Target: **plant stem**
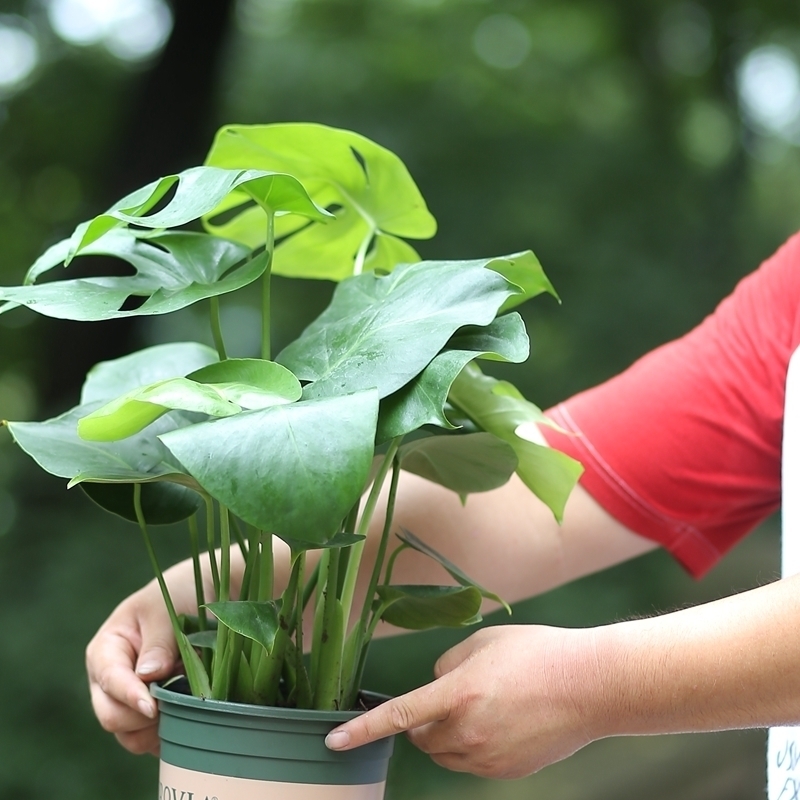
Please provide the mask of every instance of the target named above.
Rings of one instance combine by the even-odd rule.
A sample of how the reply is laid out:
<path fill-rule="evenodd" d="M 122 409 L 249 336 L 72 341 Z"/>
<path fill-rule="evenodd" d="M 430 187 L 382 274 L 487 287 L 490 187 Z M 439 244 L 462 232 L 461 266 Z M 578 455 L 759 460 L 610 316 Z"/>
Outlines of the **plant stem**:
<path fill-rule="evenodd" d="M 385 519 L 377 555 L 364 600 L 359 621 L 348 636 L 345 648 L 345 664 L 343 672 L 346 687 L 345 702 L 349 708 L 355 701 L 355 696 L 359 689 L 361 677 L 366 659 L 366 652 L 369 646 L 374 625 L 370 625 L 370 615 L 372 611 L 373 602 L 385 559 L 392 523 L 400 471 L 399 459 L 395 453 L 392 465 L 392 472 Z"/>
<path fill-rule="evenodd" d="M 340 553 L 339 548 L 334 548 L 329 551 L 328 571 L 323 591 L 323 602 L 322 627 L 320 639 L 320 650 L 315 680 L 313 704 L 316 709 L 335 709 L 339 707 L 341 684 L 341 668 L 344 632 L 344 617 L 342 605 L 336 595 L 335 588 L 338 582 L 338 572 Z"/>
<path fill-rule="evenodd" d="M 199 535 L 197 523 L 196 514 L 193 514 L 188 520 L 188 524 L 190 532 L 191 549 L 197 607 L 198 611 L 198 625 L 200 630 L 207 630 L 208 625 L 205 604 L 205 597 L 200 559 L 199 540 Z"/>
<path fill-rule="evenodd" d="M 218 565 L 216 559 L 216 552 L 215 519 L 213 502 L 210 496 L 206 496 L 205 500 L 206 504 L 206 520 L 207 548 L 214 590 L 215 598 L 219 600 L 220 584 L 220 579 Z"/>
<path fill-rule="evenodd" d="M 231 682 L 231 672 L 234 667 L 234 659 L 238 662 L 240 647 L 237 654 L 236 637 L 226 625 L 219 621 L 218 627 L 212 679 L 212 698 L 222 700 L 227 699 Z M 220 503 L 219 507 L 220 521 L 220 550 L 221 560 L 217 598 L 222 602 L 230 600 L 230 551 L 231 547 L 229 513 L 227 508 Z"/>
<path fill-rule="evenodd" d="M 357 534 L 366 536 L 372 519 L 383 484 L 399 447 L 402 437 L 395 437 L 390 443 L 372 486 L 356 530 Z M 362 557 L 365 542 L 362 540 L 351 547 L 351 551 L 344 582 L 344 587 L 342 593 L 342 606 L 345 620 L 349 620 L 360 563 Z"/>
<path fill-rule="evenodd" d="M 274 248 L 274 214 L 271 210 L 267 210 L 266 250 L 267 254 L 267 265 L 262 278 L 262 334 L 261 357 L 265 360 L 271 360 L 271 276 Z"/>
<path fill-rule="evenodd" d="M 213 295 L 210 299 L 210 318 L 213 340 L 219 356 L 220 361 L 226 360 L 227 356 L 221 329 L 220 316 L 220 309 L 219 298 Z"/>
<path fill-rule="evenodd" d="M 353 270 L 353 275 L 360 275 L 363 271 L 367 253 L 374 236 L 374 230 L 370 229 L 368 233 L 362 242 L 357 253 L 354 263 Z"/>

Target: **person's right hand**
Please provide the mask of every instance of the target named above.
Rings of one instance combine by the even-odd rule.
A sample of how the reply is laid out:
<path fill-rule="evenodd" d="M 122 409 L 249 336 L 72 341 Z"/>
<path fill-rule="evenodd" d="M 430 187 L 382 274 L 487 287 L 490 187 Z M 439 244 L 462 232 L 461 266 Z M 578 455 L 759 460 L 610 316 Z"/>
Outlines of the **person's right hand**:
<path fill-rule="evenodd" d="M 157 704 L 148 691 L 147 683 L 170 676 L 174 669 L 178 656 L 170 621 L 157 583 L 153 581 L 123 601 L 114 611 L 94 636 L 86 649 L 86 662 L 93 708 L 102 728 L 115 734 L 121 745 L 135 754 L 151 753 L 157 755 L 159 751 L 157 727 Z"/>

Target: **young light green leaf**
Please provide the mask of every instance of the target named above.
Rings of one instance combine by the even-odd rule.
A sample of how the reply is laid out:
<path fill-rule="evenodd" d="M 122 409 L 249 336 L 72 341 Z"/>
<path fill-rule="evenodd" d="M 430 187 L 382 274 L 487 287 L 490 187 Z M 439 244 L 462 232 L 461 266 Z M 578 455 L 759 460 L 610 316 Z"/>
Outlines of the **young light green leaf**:
<path fill-rule="evenodd" d="M 517 468 L 518 460 L 514 450 L 510 445 L 490 433 L 472 433 L 432 436 L 415 440 L 401 446 L 399 453 L 400 462 L 403 469 L 452 490 L 462 496 L 475 492 L 489 491 L 505 484 Z"/>
<path fill-rule="evenodd" d="M 188 375 L 191 380 L 203 384 L 209 384 L 226 400 L 244 408 L 253 410 L 296 401 L 302 396 L 302 388 L 300 382 L 288 369 L 274 362 L 258 359 L 228 359 L 196 370 Z"/>
<path fill-rule="evenodd" d="M 502 605 L 509 615 L 512 613 L 510 606 L 496 594 L 487 589 L 468 576 L 458 567 L 437 551 L 418 538 L 405 528 L 401 528 L 401 532 L 396 534 L 400 540 L 415 550 L 431 558 L 441 565 L 461 586 L 470 586 L 476 588 L 484 598 L 493 600 Z"/>
<path fill-rule="evenodd" d="M 215 350 L 205 345 L 192 342 L 180 342 L 152 346 L 113 360 L 100 362 L 90 369 L 83 384 L 80 402 L 84 404 L 100 401 L 109 401 L 132 389 L 166 379 L 185 376 L 219 360 Z"/>
<path fill-rule="evenodd" d="M 216 649 L 217 639 L 217 630 L 206 630 L 204 631 L 197 631 L 187 634 L 187 640 L 193 647 L 214 650 Z"/>
<path fill-rule="evenodd" d="M 202 698 L 207 698 L 212 696 L 208 675 L 201 660 L 183 632 L 177 631 L 176 635 L 178 648 L 191 691 L 194 696 Z"/>
<path fill-rule="evenodd" d="M 488 327 L 467 326 L 458 330 L 448 343 L 447 348 L 437 355 L 423 371 L 402 388 L 383 400 L 380 411 L 377 440 L 381 443 L 417 430 L 424 425 L 434 425 L 447 429 L 455 427 L 444 413 L 450 388 L 465 365 L 476 358 L 518 362 L 526 360 L 529 353 L 529 342 L 524 323 L 518 314 L 512 313 L 496 318 Z"/>
<path fill-rule="evenodd" d="M 181 410 L 216 417 L 226 417 L 241 412 L 241 407 L 222 398 L 214 388 L 185 378 L 172 378 L 132 390 L 106 404 L 79 420 L 78 425 L 78 436 L 89 441 L 110 442 L 126 438 L 142 430 L 170 410 Z"/>
<path fill-rule="evenodd" d="M 336 220 L 323 227 L 313 224 L 292 235 L 276 249 L 273 271 L 283 275 L 341 280 L 361 268 L 390 270 L 400 261 L 416 261 L 412 248 L 396 237 L 427 239 L 435 233 L 436 225 L 408 171 L 396 155 L 359 134 L 315 124 L 279 124 L 251 126 L 227 126 L 220 129 L 205 163 L 222 167 L 254 167 L 290 173 L 300 180 L 320 207 L 337 207 Z M 255 245 L 265 242 L 263 226 L 259 229 L 255 216 L 245 210 L 243 215 L 217 227 L 207 217 L 206 224 L 216 233 Z M 370 242 L 377 238 L 369 261 L 357 266 L 353 259 L 359 251 L 366 253 Z M 322 261 L 315 256 L 323 246 L 327 257 Z"/>
<path fill-rule="evenodd" d="M 483 374 L 475 364 L 471 363 L 465 367 L 453 384 L 450 393 L 450 401 L 482 428 L 509 443 L 514 449 L 519 460 L 517 471 L 523 481 L 553 512 L 557 520 L 561 521 L 567 499 L 583 470 L 579 463 L 556 450 L 524 439 L 516 432 L 527 423 L 548 422 L 541 410 L 527 400 L 510 384 Z"/>
<path fill-rule="evenodd" d="M 203 423 L 165 435 L 162 440 L 164 444 L 205 490 L 247 523 L 311 547 L 327 542 L 334 534 L 362 491 L 372 462 L 378 401 L 375 389 L 344 396 L 277 406 Z"/>
<path fill-rule="evenodd" d="M 279 624 L 278 606 L 274 601 L 240 601 L 221 601 L 209 603 L 206 606 L 222 624 L 234 631 L 258 643 L 269 653 L 272 649 Z"/>
<path fill-rule="evenodd" d="M 381 614 L 381 620 L 398 627 L 413 630 L 420 630 L 437 627 L 463 627 L 481 621 L 480 610 L 482 599 L 480 591 L 474 587 L 435 586 L 417 585 L 383 585 L 376 588 L 380 601 L 387 606 Z"/>
<path fill-rule="evenodd" d="M 377 387 L 381 398 L 395 392 L 426 367 L 458 329 L 465 325 L 487 325 L 492 322 L 499 307 L 517 289 L 498 274 L 485 268 L 484 261 L 479 263 L 451 262 L 423 262 L 399 267 L 389 275 L 363 274 L 344 281 L 337 287 L 330 305 L 297 339 L 280 353 L 277 359 L 301 379 L 314 382 L 303 393 L 308 399 Z"/>

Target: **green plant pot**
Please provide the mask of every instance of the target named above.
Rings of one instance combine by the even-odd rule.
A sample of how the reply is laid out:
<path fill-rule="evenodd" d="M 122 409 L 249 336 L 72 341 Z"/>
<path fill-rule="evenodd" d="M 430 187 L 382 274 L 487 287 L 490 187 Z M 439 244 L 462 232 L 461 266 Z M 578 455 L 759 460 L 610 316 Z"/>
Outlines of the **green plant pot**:
<path fill-rule="evenodd" d="M 344 753 L 332 752 L 325 747 L 324 738 L 331 729 L 362 712 L 334 712 L 266 707 L 202 699 L 154 685 L 151 690 L 159 705 L 161 750 L 158 800 L 379 800 L 383 798 L 389 759 L 393 750 L 393 737 Z"/>

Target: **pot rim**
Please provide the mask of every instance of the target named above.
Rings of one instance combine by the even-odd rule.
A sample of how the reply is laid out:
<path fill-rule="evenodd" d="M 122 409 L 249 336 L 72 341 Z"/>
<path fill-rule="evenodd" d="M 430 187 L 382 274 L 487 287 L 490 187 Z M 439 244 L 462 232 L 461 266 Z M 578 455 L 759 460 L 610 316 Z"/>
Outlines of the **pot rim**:
<path fill-rule="evenodd" d="M 203 698 L 172 690 L 158 682 L 150 683 L 150 694 L 158 700 L 190 708 L 257 717 L 277 719 L 290 718 L 311 721 L 344 722 L 363 714 L 368 709 L 359 709 L 348 711 L 338 711 L 267 706 Z M 376 701 L 376 705 L 391 698 L 387 695 L 364 691 L 363 694 Z M 171 679 L 166 683 L 173 683 L 175 679 Z"/>

